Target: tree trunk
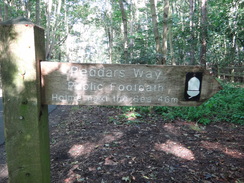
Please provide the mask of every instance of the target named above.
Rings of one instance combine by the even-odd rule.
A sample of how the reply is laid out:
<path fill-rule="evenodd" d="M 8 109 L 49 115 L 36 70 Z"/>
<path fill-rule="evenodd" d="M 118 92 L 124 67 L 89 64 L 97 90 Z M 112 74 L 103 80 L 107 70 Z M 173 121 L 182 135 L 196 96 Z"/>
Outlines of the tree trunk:
<path fill-rule="evenodd" d="M 52 0 L 48 0 L 50 1 L 47 1 L 46 6 L 46 13 L 47 25 L 45 33 L 46 31 L 46 44 L 45 42 L 46 46 L 45 44 L 46 52 L 46 58 L 48 61 L 51 57 L 50 48 L 50 37 L 51 29 L 50 31 L 51 27 L 51 16 L 52 4 Z"/>
<path fill-rule="evenodd" d="M 111 26 L 109 29 L 109 57 L 111 65 L 113 62 L 113 51 L 112 53 L 113 49 L 113 30 Z"/>
<path fill-rule="evenodd" d="M 50 48 L 49 52 L 50 50 L 50 53 L 52 53 L 57 42 L 57 40 L 60 40 L 60 37 L 56 35 L 56 31 L 57 31 L 59 27 L 58 28 L 59 21 L 61 21 L 59 17 L 60 17 L 61 8 L 62 4 L 62 0 L 58 0 L 58 4 L 56 9 L 54 10 L 57 10 L 53 13 L 55 13 L 55 21 L 51 36 Z"/>
<path fill-rule="evenodd" d="M 130 0 L 130 18 L 131 16 L 130 23 L 130 32 L 129 36 L 130 34 L 129 44 L 130 52 L 129 50 L 130 54 L 130 60 L 133 60 L 133 51 L 134 39 L 132 38 L 134 35 L 135 30 L 134 29 L 134 22 L 136 22 L 136 18 L 134 17 L 136 17 L 134 9 L 136 8 L 134 7 L 135 5 L 133 1 L 134 0 Z"/>
<path fill-rule="evenodd" d="M 25 4 L 25 14 L 26 18 L 30 19 L 30 17 L 31 11 L 30 13 L 31 2 L 30 1 L 26 1 Z"/>
<path fill-rule="evenodd" d="M 108 37 L 108 41 L 109 55 L 109 62 L 111 65 L 113 61 L 112 57 L 113 43 L 113 31 L 112 27 L 105 26 L 105 30 L 106 34 Z"/>
<path fill-rule="evenodd" d="M 207 0 L 202 0 L 201 3 L 202 1 L 201 8 L 201 35 L 200 39 L 201 45 L 200 58 L 200 62 L 202 66 L 206 67 L 206 60 L 207 44 Z"/>
<path fill-rule="evenodd" d="M 36 0 L 36 18 L 35 16 L 36 20 L 36 25 L 40 25 L 40 0 Z"/>
<path fill-rule="evenodd" d="M 190 65 L 195 65 L 195 46 L 194 42 L 195 44 L 194 28 L 194 22 L 193 24 L 194 16 L 194 0 L 189 0 L 190 12 Z"/>
<path fill-rule="evenodd" d="M 157 55 L 158 53 L 160 57 L 158 58 L 161 58 L 162 50 L 160 41 L 160 37 L 159 33 L 158 24 L 156 11 L 156 7 L 155 2 L 154 0 L 150 0 L 150 5 L 152 18 L 153 28 L 154 36 L 156 45 L 156 49 Z M 158 64 L 161 64 L 161 59 L 158 62 Z"/>
<path fill-rule="evenodd" d="M 4 20 L 5 22 L 8 18 L 8 11 L 9 9 L 8 8 L 9 4 L 8 6 L 8 1 L 6 0 L 4 2 Z"/>
<path fill-rule="evenodd" d="M 173 36 L 172 25 L 172 21 L 173 20 L 171 20 L 168 25 L 169 27 L 169 39 L 170 53 L 171 61 L 171 65 L 176 65 L 176 62 L 174 57 L 174 53 L 173 40 Z M 172 10 L 169 10 L 170 18 L 172 19 Z"/>
<path fill-rule="evenodd" d="M 52 58 L 52 53 L 54 49 L 54 47 L 57 43 L 58 36 L 56 34 L 57 29 L 59 28 L 58 25 L 59 23 L 60 25 L 60 21 L 65 21 L 60 19 L 61 8 L 62 4 L 62 0 L 58 0 L 58 4 L 56 5 L 55 6 L 54 10 L 52 11 L 53 2 L 54 1 L 50 0 L 46 3 L 47 8 L 46 13 L 47 20 L 46 37 L 46 57 L 48 60 Z M 53 22 L 51 27 L 51 18 L 53 19 L 54 23 Z"/>
<path fill-rule="evenodd" d="M 3 20 L 2 14 L 3 12 L 2 7 L 0 7 L 0 22 L 4 21 Z"/>
<path fill-rule="evenodd" d="M 238 19 L 237 13 L 235 13 L 235 15 L 233 17 L 233 21 L 232 25 L 233 29 L 231 32 L 232 38 L 232 45 L 230 51 L 231 57 L 230 57 L 232 61 L 232 65 L 233 63 L 234 65 L 238 63 L 238 50 L 237 41 L 238 35 L 237 31 L 238 23 L 237 25 Z M 238 3 L 234 1 L 233 6 L 233 11 L 238 12 L 239 7 Z"/>
<path fill-rule="evenodd" d="M 162 50 L 163 56 L 161 64 L 163 65 L 166 64 L 167 56 L 167 44 L 168 28 L 168 22 L 169 6 L 169 0 L 165 0 L 164 3 L 164 14 L 163 18 L 164 16 L 163 23 L 163 29 L 162 44 Z"/>
<path fill-rule="evenodd" d="M 128 32 L 127 28 L 128 30 L 127 26 L 128 28 L 127 23 L 127 16 L 124 8 L 123 1 L 124 0 L 119 0 L 119 3 L 122 16 L 123 29 L 124 37 L 124 57 L 125 63 L 128 63 Z"/>

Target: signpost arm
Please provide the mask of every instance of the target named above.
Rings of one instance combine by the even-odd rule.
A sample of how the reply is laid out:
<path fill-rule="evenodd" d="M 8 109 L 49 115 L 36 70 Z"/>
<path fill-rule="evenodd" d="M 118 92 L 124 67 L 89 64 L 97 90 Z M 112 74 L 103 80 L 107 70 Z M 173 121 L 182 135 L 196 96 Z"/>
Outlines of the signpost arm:
<path fill-rule="evenodd" d="M 19 182 L 24 183 L 50 183 L 50 164 L 48 118 L 48 114 L 47 105 L 41 105 L 41 93 L 39 60 L 44 60 L 45 56 L 44 31 L 42 28 L 36 26 L 31 22 L 24 18 L 18 18 L 13 20 L 4 22 L 0 24 L 0 62 L 2 65 L 2 79 L 3 87 L 5 134 L 6 147 L 9 176 L 9 183 L 15 183 Z"/>

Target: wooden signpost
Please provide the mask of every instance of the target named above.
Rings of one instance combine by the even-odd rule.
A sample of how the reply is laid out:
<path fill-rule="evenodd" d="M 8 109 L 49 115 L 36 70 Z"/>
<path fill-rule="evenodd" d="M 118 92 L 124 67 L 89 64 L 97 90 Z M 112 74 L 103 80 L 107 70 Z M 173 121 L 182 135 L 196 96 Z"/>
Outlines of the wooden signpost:
<path fill-rule="evenodd" d="M 201 104 L 215 94 L 220 88 L 219 84 L 206 70 L 201 67 L 195 66 L 173 66 L 151 65 L 131 65 L 109 64 L 78 64 L 70 63 L 48 62 L 41 62 L 41 66 L 43 95 L 42 99 L 44 104 L 69 105 L 103 105 L 126 106 L 196 106 Z M 192 82 L 192 87 L 188 84 Z"/>
<path fill-rule="evenodd" d="M 214 95 L 221 88 L 219 84 L 206 70 L 201 67 L 195 66 L 171 66 L 149 65 L 124 65 L 102 64 L 85 64 L 61 63 L 41 61 L 45 59 L 44 30 L 36 26 L 25 18 L 18 18 L 0 24 L 0 61 L 2 65 L 2 74 L 4 106 L 5 135 L 6 143 L 7 159 L 10 183 L 46 183 L 50 182 L 50 169 L 48 119 L 47 105 L 51 104 L 62 105 L 106 105 L 129 106 L 195 106 L 199 105 Z"/>
<path fill-rule="evenodd" d="M 43 60 L 45 57 L 44 30 L 36 26 L 29 21 L 23 18 L 19 18 L 11 21 L 4 22 L 0 24 L 0 58 L 3 89 L 4 120 L 5 126 L 5 146 L 7 154 L 7 159 L 9 178 L 9 183 L 50 183 L 50 161 L 48 121 L 48 114 L 47 105 L 41 105 L 41 92 L 39 60 Z"/>

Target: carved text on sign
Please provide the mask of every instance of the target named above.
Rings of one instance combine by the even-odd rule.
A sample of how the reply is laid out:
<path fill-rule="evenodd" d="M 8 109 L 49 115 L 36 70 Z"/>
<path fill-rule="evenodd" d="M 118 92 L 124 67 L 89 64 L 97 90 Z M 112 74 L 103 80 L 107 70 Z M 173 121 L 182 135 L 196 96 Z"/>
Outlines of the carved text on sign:
<path fill-rule="evenodd" d="M 108 64 L 82 64 L 49 62 L 41 62 L 43 94 L 43 103 L 46 104 L 69 105 L 117 105 L 124 106 L 128 105 L 133 106 L 178 106 L 199 105 L 202 101 L 206 100 L 207 96 L 219 89 L 215 88 L 210 88 L 219 86 L 218 84 L 212 85 L 206 85 L 210 82 L 215 82 L 203 68 L 194 66 L 174 66 L 144 65 L 130 65 Z M 186 74 L 190 72 L 195 73 L 203 73 L 204 80 L 202 82 L 201 95 L 197 101 L 186 101 L 185 96 L 185 91 Z"/>

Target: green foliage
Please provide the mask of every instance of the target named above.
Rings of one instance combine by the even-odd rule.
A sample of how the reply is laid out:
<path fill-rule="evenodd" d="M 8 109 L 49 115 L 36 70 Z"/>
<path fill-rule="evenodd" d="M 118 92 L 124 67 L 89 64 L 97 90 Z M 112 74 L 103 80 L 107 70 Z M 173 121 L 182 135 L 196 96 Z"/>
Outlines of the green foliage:
<path fill-rule="evenodd" d="M 133 125 L 141 123 L 144 121 L 139 119 L 143 117 L 141 114 L 142 114 L 140 108 L 136 107 L 126 106 L 122 107 L 117 107 L 120 108 L 122 113 L 120 115 L 116 115 L 110 116 L 108 118 L 110 123 L 112 123 L 118 125 L 122 124 Z M 140 107 L 143 108 L 145 107 Z M 146 107 L 145 108 L 146 110 Z M 147 108 L 148 110 L 148 107 Z M 137 110 L 139 111 L 136 111 Z"/>
<path fill-rule="evenodd" d="M 230 84 L 222 83 L 223 89 L 214 96 L 200 106 L 196 107 L 167 107 L 163 106 L 151 107 L 124 107 L 122 108 L 124 112 L 133 111 L 138 113 L 136 114 L 150 114 L 153 109 L 157 113 L 162 115 L 163 119 L 168 121 L 172 121 L 176 119 L 180 119 L 197 122 L 203 124 L 208 124 L 212 122 L 227 122 L 244 125 L 244 89 L 236 84 Z"/>
<path fill-rule="evenodd" d="M 160 59 L 161 55 L 156 53 L 155 42 L 153 31 L 151 10 L 149 1 L 143 1 L 135 3 L 134 1 L 123 1 L 127 17 L 128 30 L 127 31 L 129 41 L 128 50 L 129 57 L 127 61 L 123 61 L 124 51 L 124 42 L 123 29 L 121 28 L 122 20 L 121 12 L 118 0 L 101 1 L 93 0 L 71 0 L 61 1 L 53 0 L 50 10 L 50 15 L 47 11 L 50 5 L 49 1 L 40 1 L 39 8 L 40 25 L 46 29 L 46 38 L 47 52 L 48 59 L 67 61 L 84 62 L 124 63 L 141 64 L 154 64 Z M 237 65 L 241 65 L 244 57 L 244 53 L 242 48 L 244 44 L 244 32 L 242 26 L 244 22 L 243 13 L 243 1 L 227 0 L 220 0 L 218 1 L 208 1 L 207 7 L 208 13 L 208 20 L 207 24 L 208 30 L 207 45 L 208 49 L 207 58 L 207 62 L 220 65 L 232 64 Z M 170 60 L 173 56 L 175 61 L 178 65 L 191 63 L 191 56 L 192 48 L 195 48 L 194 56 L 196 65 L 199 57 L 201 43 L 199 42 L 201 29 L 199 26 L 201 18 L 201 1 L 195 1 L 193 17 L 192 18 L 192 27 L 189 16 L 190 10 L 188 1 L 183 1 L 175 0 L 171 2 L 170 8 L 171 12 L 168 23 L 171 27 L 169 30 L 172 36 L 172 43 L 173 55 L 170 55 L 170 45 L 168 45 L 167 63 L 171 64 Z M 32 0 L 24 1 L 0 1 L 0 7 L 4 7 L 0 13 L 0 17 L 4 20 L 21 16 L 25 16 L 35 23 L 37 6 L 36 1 Z M 157 15 L 159 32 L 162 33 L 164 18 L 164 1 L 158 1 L 157 6 L 158 11 Z M 109 42 L 113 46 L 109 49 Z M 86 47 L 91 48 L 96 51 L 92 51 Z M 60 12 L 58 6 L 60 1 Z M 170 37 L 168 41 L 170 44 Z"/>
<path fill-rule="evenodd" d="M 179 118 L 186 120 L 195 121 L 199 123 L 205 124 L 209 124 L 211 122 L 219 122 L 223 121 L 240 124 L 244 125 L 244 92 L 243 88 L 236 86 L 232 84 L 223 84 L 223 89 L 219 92 L 213 97 L 200 106 L 196 107 L 156 107 L 154 111 L 161 113 L 163 117 L 167 120 L 173 120 Z"/>

